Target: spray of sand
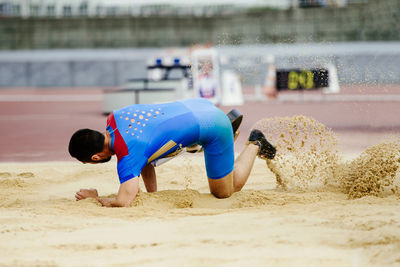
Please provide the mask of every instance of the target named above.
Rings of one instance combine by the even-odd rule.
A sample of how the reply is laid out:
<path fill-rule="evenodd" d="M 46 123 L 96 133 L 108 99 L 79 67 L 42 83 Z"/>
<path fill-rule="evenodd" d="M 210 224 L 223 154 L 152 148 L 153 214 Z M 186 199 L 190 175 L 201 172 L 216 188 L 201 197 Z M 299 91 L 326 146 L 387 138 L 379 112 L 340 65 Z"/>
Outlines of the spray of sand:
<path fill-rule="evenodd" d="M 334 172 L 338 162 L 338 153 L 336 149 L 337 140 L 335 135 L 322 124 L 311 118 L 300 116 L 280 118 L 278 117 L 268 119 L 264 119 L 256 123 L 254 127 L 263 131 L 266 136 L 277 148 L 277 153 L 274 160 L 267 160 L 268 166 L 276 177 L 278 186 L 287 190 L 312 190 L 319 189 L 325 186 L 328 182 L 333 180 Z"/>
<path fill-rule="evenodd" d="M 287 190 L 299 190 L 303 191 L 318 190 L 325 190 L 334 187 L 348 194 L 349 198 L 359 198 L 367 195 L 380 196 L 387 194 L 399 194 L 400 140 L 389 141 L 369 148 L 354 160 L 345 162 L 340 156 L 337 149 L 337 137 L 332 131 L 315 119 L 303 116 L 295 116 L 293 117 L 278 117 L 260 120 L 252 127 L 262 130 L 266 136 L 277 148 L 277 153 L 275 159 L 266 161 L 269 168 L 275 174 L 278 187 Z"/>

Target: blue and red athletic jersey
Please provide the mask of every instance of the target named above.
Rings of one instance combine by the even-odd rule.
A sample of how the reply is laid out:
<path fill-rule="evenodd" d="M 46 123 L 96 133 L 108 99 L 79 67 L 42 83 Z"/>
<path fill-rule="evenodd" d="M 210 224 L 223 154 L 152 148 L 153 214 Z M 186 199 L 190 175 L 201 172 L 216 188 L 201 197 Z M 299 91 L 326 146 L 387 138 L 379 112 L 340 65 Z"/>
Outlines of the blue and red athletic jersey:
<path fill-rule="evenodd" d="M 111 147 L 118 159 L 118 166 L 117 166 L 120 184 L 134 177 L 139 176 L 144 166 L 154 160 L 170 153 L 179 148 L 194 144 L 199 141 L 199 124 L 192 111 L 183 104 L 185 102 L 172 102 L 172 103 L 148 105 L 137 104 L 128 106 L 114 111 L 109 115 L 106 128 L 111 136 Z M 165 146 L 169 149 L 161 154 L 158 153 L 165 150 Z"/>

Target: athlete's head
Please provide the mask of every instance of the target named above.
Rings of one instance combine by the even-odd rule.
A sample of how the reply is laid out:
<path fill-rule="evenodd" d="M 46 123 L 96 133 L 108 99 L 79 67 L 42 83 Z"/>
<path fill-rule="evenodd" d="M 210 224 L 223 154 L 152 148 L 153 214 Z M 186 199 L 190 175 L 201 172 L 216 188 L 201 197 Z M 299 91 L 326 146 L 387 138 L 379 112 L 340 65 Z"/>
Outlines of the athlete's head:
<path fill-rule="evenodd" d="M 100 163 L 109 161 L 111 158 L 111 156 L 105 157 L 101 154 L 104 149 L 104 144 L 105 138 L 103 134 L 97 131 L 89 129 L 80 129 L 73 134 L 70 140 L 69 145 L 69 152 L 71 156 L 75 158 L 84 163 Z"/>

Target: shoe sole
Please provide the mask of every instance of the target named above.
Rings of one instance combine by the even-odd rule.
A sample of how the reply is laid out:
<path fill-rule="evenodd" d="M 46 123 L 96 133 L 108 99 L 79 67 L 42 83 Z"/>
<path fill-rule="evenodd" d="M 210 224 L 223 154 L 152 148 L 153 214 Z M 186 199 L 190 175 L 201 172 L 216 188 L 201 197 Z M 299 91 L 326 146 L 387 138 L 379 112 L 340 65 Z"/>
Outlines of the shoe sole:
<path fill-rule="evenodd" d="M 259 157 L 263 159 L 272 159 L 275 157 L 276 153 L 276 148 L 271 144 L 267 141 L 268 140 L 264 138 L 260 140 L 261 144 L 261 148 L 259 153 Z"/>
<path fill-rule="evenodd" d="M 253 129 L 250 134 L 249 139 L 251 138 L 255 140 L 249 141 L 247 142 L 259 142 L 259 147 L 258 157 L 265 160 L 266 159 L 272 159 L 275 157 L 276 153 L 276 148 L 266 139 L 265 135 L 261 131 L 257 129 Z"/>

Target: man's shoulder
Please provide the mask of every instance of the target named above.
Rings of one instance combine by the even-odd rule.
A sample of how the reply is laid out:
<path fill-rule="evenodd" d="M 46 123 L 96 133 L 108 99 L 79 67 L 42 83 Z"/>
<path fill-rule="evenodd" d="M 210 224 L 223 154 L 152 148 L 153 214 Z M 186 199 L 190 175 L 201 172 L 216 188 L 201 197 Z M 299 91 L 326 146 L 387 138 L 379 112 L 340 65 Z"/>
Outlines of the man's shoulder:
<path fill-rule="evenodd" d="M 107 126 L 112 126 L 114 128 L 116 125 L 114 116 L 114 112 L 112 112 L 108 115 L 107 120 Z"/>

